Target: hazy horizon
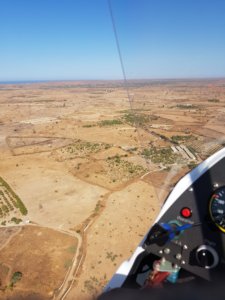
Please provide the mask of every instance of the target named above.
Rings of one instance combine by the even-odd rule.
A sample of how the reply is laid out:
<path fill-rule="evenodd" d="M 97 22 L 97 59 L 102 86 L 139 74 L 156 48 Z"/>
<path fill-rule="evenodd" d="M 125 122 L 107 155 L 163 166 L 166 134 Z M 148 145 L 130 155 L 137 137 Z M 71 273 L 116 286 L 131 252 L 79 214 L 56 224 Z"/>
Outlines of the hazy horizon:
<path fill-rule="evenodd" d="M 114 82 L 124 82 L 124 79 L 120 78 L 122 79 L 60 79 L 54 80 L 56 79 L 52 79 L 22 80 L 0 80 L 0 84 L 17 84 L 22 83 L 20 84 L 39 83 L 53 82 L 51 83 L 58 82 Z M 202 81 L 207 80 L 224 80 L 225 76 L 223 77 L 192 77 L 166 78 L 131 78 L 127 79 L 128 82 L 133 81 L 183 81 L 193 81 L 198 80 Z"/>

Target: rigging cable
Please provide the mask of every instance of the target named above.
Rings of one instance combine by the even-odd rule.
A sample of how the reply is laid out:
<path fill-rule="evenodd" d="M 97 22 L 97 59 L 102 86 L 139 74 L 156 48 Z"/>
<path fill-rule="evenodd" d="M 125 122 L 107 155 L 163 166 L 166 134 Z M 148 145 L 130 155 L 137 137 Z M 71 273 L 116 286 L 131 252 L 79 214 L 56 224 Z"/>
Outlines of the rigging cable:
<path fill-rule="evenodd" d="M 145 148 L 142 142 L 141 136 L 139 130 L 137 119 L 137 115 L 134 109 L 133 105 L 133 101 L 134 97 L 131 97 L 130 91 L 125 69 L 122 53 L 118 36 L 117 28 L 111 3 L 111 0 L 107 0 L 108 4 L 108 7 L 110 15 L 113 31 L 117 49 L 118 54 L 121 68 L 123 77 L 124 87 L 124 88 L 126 92 L 129 103 L 130 109 L 134 117 L 133 120 L 133 125 L 135 128 L 137 133 L 137 137 L 139 142 L 139 144 L 142 150 Z M 162 206 L 164 201 L 160 200 L 157 191 L 154 186 L 151 177 L 149 177 L 149 181 L 152 187 L 154 188 L 157 201 L 158 205 L 160 210 Z M 144 156 L 145 163 L 147 168 L 149 174 L 151 172 L 149 164 L 149 162 L 146 156 Z"/>
<path fill-rule="evenodd" d="M 144 149 L 144 147 L 141 140 L 141 136 L 139 130 L 137 119 L 137 115 L 133 107 L 133 98 L 130 93 L 129 86 L 124 65 L 120 44 L 118 36 L 116 24 L 115 20 L 111 3 L 111 0 L 107 0 L 112 26 L 116 44 L 118 54 L 121 68 L 123 77 L 124 86 L 127 96 L 129 102 L 130 110 L 131 110 L 134 117 L 133 120 L 133 124 L 136 130 L 138 138 L 139 143 L 142 149 Z M 149 163 L 146 157 L 144 157 L 148 171 L 149 173 L 150 171 Z"/>
<path fill-rule="evenodd" d="M 131 95 L 129 90 L 129 86 L 127 78 L 123 60 L 123 56 L 122 56 L 120 44 L 118 36 L 117 28 L 111 3 L 111 0 L 107 0 L 113 30 L 117 49 L 118 54 L 121 68 L 123 76 L 124 87 L 126 91 L 128 100 L 129 101 L 130 109 L 134 117 L 134 119 L 133 124 L 136 130 L 139 143 L 143 151 L 145 147 L 143 143 L 142 142 L 137 120 L 137 114 L 134 109 L 133 104 L 133 99 L 134 99 Z M 155 192 L 159 206 L 161 210 L 161 208 L 164 202 L 163 193 L 164 188 L 169 179 L 170 181 L 180 169 L 180 167 L 177 167 L 179 168 L 173 166 L 168 174 L 162 187 L 161 188 L 160 194 L 159 195 L 155 189 Z M 152 172 L 150 171 L 149 161 L 146 156 L 144 156 L 146 167 L 147 165 L 148 173 Z M 151 178 L 149 178 L 149 180 L 152 186 L 154 186 L 153 182 Z"/>
<path fill-rule="evenodd" d="M 133 126 L 135 127 L 137 134 L 138 141 L 141 148 L 143 150 L 145 149 L 144 144 L 142 141 L 141 136 L 139 129 L 137 119 L 138 121 L 137 114 L 133 106 L 134 105 L 133 103 L 134 97 L 132 97 L 130 93 L 129 86 L 126 73 L 122 54 L 119 40 L 117 28 L 111 3 L 111 0 L 107 0 L 113 31 L 117 49 L 118 54 L 121 68 L 123 77 L 124 87 L 124 88 L 126 92 L 129 103 L 130 109 L 134 117 L 133 120 Z M 159 209 L 161 209 L 163 205 L 165 199 L 161 196 L 163 188 L 160 193 L 159 195 L 154 185 L 151 177 L 149 177 L 148 180 L 151 185 L 154 189 Z M 145 161 L 146 166 L 148 171 L 147 174 L 151 173 L 150 164 L 149 166 L 149 161 L 146 156 L 143 156 Z M 173 168 L 172 168 L 167 177 L 172 175 L 173 178 L 175 174 L 172 174 Z M 166 181 L 168 180 L 166 177 Z"/>

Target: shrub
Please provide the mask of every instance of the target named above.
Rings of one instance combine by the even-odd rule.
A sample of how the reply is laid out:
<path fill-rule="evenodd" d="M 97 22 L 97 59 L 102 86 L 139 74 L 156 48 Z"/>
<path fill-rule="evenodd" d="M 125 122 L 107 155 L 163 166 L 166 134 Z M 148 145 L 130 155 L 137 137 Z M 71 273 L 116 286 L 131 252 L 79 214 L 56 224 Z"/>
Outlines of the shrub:
<path fill-rule="evenodd" d="M 120 120 L 118 119 L 114 119 L 112 120 L 104 120 L 99 122 L 99 126 L 103 127 L 104 126 L 109 126 L 120 125 L 124 123 Z"/>
<path fill-rule="evenodd" d="M 22 276 L 22 273 L 18 271 L 19 272 L 15 272 L 12 277 L 10 283 L 10 287 L 13 287 L 17 282 L 21 280 Z"/>
<path fill-rule="evenodd" d="M 217 103 L 221 101 L 218 99 L 212 98 L 214 99 L 208 99 L 208 102 L 212 102 Z"/>

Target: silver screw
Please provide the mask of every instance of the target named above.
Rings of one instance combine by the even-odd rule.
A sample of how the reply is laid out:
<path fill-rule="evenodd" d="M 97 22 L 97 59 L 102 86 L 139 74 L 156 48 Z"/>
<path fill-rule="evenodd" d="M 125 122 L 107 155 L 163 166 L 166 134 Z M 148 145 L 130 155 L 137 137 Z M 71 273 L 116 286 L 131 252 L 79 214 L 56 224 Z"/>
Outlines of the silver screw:
<path fill-rule="evenodd" d="M 182 256 L 179 252 L 178 254 L 175 255 L 177 256 L 175 256 L 177 260 L 181 260 Z"/>
<path fill-rule="evenodd" d="M 170 253 L 170 249 L 169 248 L 165 248 L 164 251 L 165 254 L 169 254 Z"/>

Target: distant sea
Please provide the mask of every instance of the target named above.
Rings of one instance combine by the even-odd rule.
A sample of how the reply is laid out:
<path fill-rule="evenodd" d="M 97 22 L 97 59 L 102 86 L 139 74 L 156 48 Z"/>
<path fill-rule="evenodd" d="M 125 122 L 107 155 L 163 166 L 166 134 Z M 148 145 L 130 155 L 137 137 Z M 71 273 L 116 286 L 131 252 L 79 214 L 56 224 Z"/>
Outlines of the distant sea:
<path fill-rule="evenodd" d="M 0 81 L 0 84 L 26 84 L 35 83 L 50 82 L 47 80 L 31 80 L 29 81 Z"/>

